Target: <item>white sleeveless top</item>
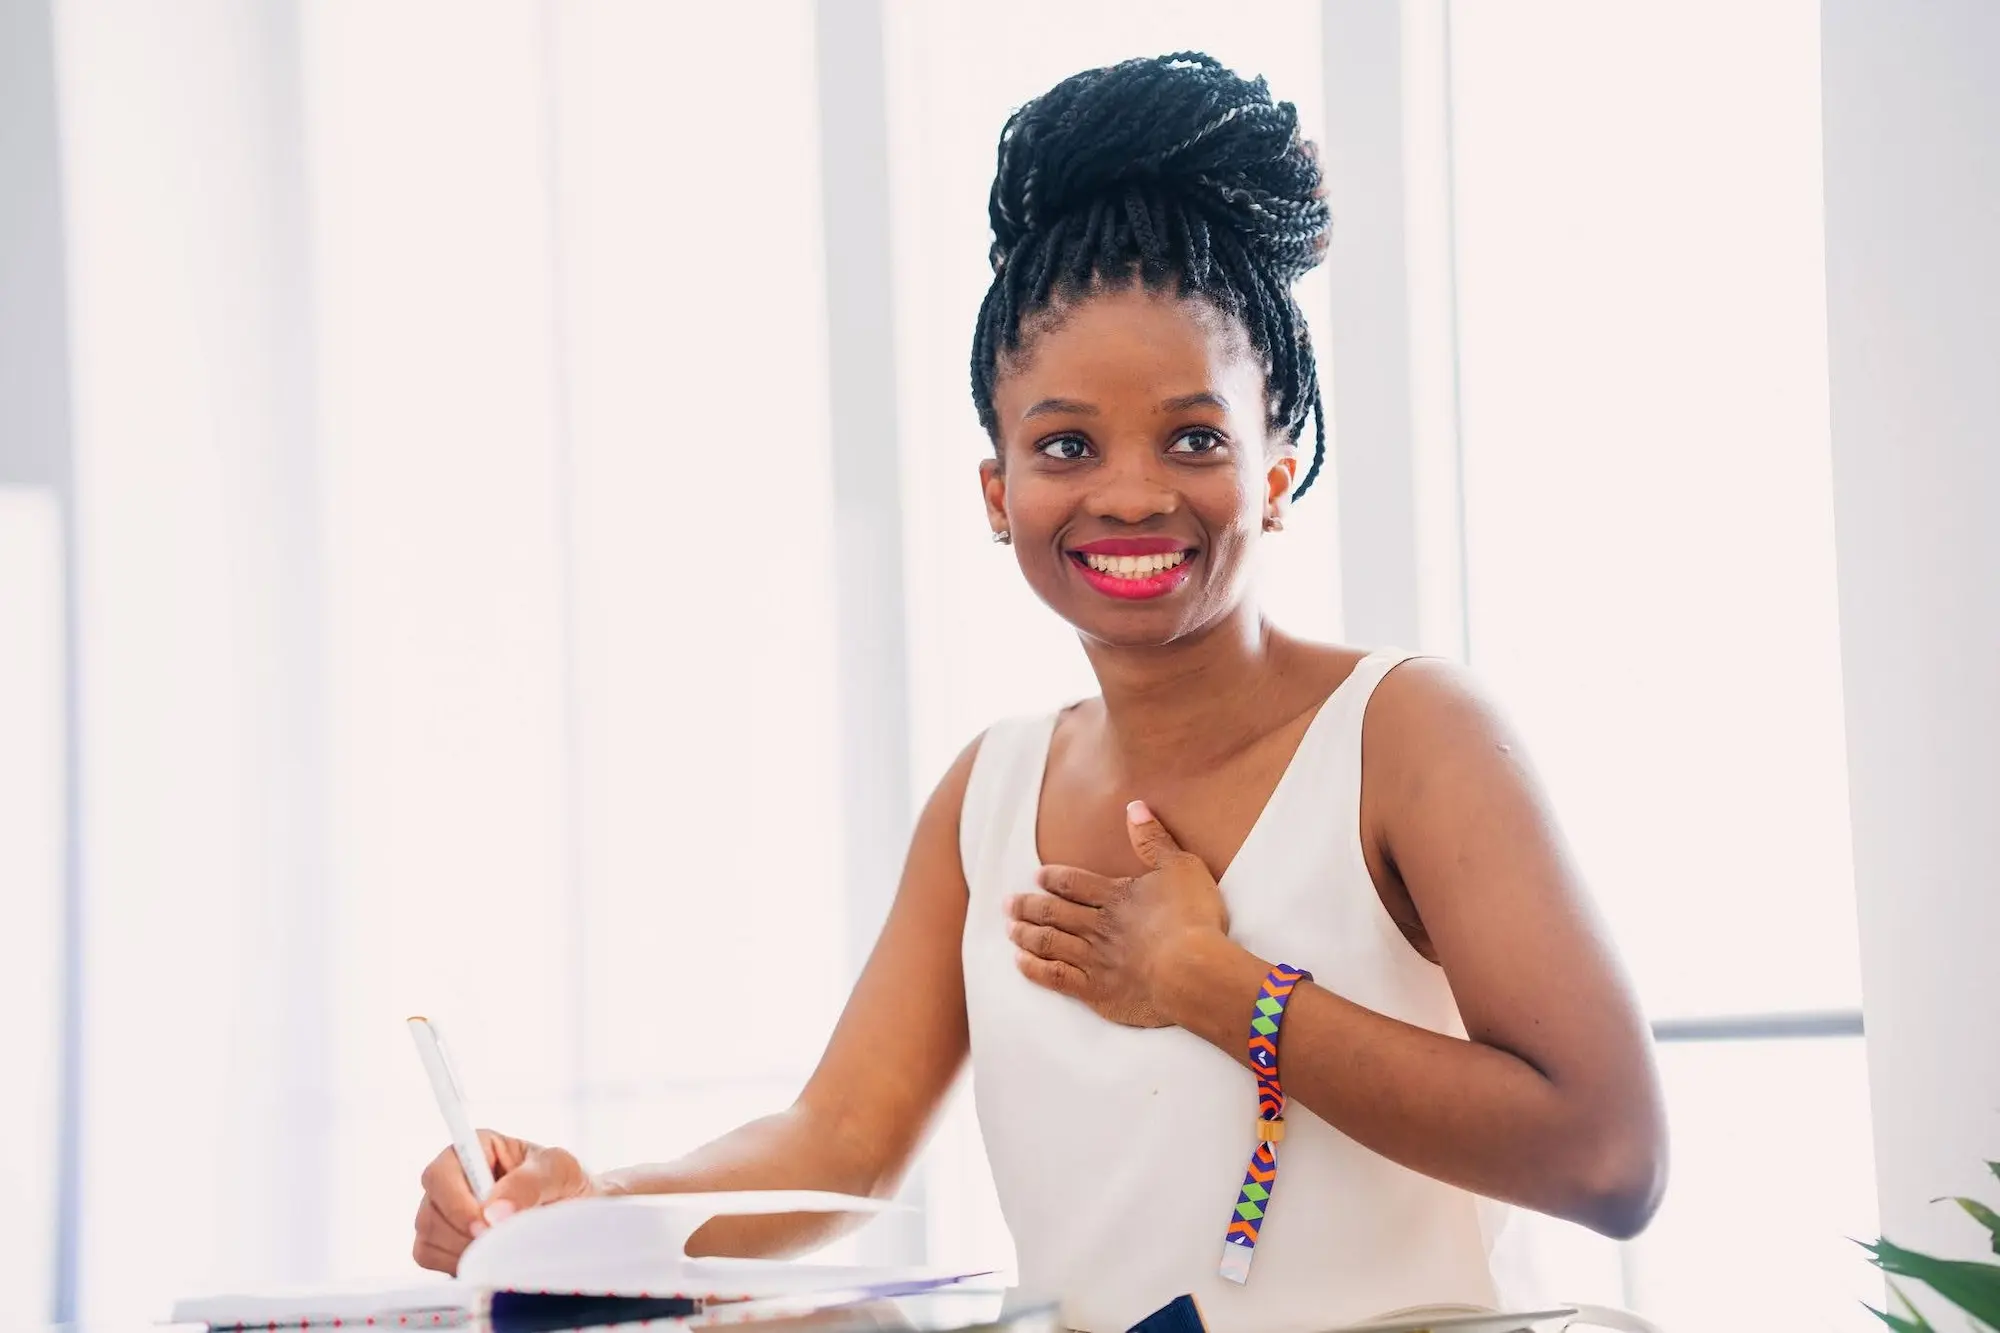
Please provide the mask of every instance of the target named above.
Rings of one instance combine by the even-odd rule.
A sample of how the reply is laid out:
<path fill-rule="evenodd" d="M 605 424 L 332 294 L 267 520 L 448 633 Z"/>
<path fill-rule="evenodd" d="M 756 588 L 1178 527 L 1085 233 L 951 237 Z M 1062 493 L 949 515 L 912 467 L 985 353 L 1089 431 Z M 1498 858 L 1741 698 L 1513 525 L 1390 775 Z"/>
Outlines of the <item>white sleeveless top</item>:
<path fill-rule="evenodd" d="M 1006 932 L 1005 898 L 1035 888 L 1037 812 L 1055 714 L 998 723 L 982 739 L 964 798 L 960 842 L 970 898 L 962 949 L 977 1113 L 1025 1291 L 1060 1298 L 1069 1328 L 1119 1333 L 1182 1293 L 1193 1293 L 1214 1333 L 1301 1333 L 1413 1306 L 1448 1303 L 1527 1309 L 1534 1298 L 1519 1223 L 1508 1208 L 1387 1161 L 1292 1101 L 1274 1190 L 1246 1286 L 1220 1279 L 1217 1264 L 1255 1137 L 1255 1078 L 1240 1062 L 1185 1030 L 1124 1028 L 1020 976 Z M 1374 686 L 1410 653 L 1376 652 L 1363 659 L 1323 704 L 1221 884 L 1234 938 L 1261 958 L 1308 969 L 1320 985 L 1373 1010 L 1444 1034 L 1465 1035 L 1443 972 L 1414 951 L 1383 907 L 1364 860 L 1359 833 L 1361 719 Z M 1252 997 L 1244 996 L 1246 1039 Z"/>

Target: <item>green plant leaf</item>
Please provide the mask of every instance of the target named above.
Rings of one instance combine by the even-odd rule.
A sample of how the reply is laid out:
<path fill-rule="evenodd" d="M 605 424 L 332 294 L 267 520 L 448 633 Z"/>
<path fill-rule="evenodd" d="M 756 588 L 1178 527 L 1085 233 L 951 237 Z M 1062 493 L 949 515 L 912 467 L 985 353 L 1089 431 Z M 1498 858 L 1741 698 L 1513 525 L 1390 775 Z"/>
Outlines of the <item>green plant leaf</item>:
<path fill-rule="evenodd" d="M 1883 1239 L 1863 1246 L 1877 1266 L 1890 1275 L 1915 1278 L 1929 1286 L 1941 1296 L 1975 1318 L 2000 1330 L 2000 1264 L 1942 1259 L 1908 1250 Z"/>
<path fill-rule="evenodd" d="M 1882 1311 L 1873 1311 L 1898 1333 L 1936 1333 L 1935 1329 L 1916 1308 L 1903 1291 L 1893 1282 L 1888 1282 L 1888 1288 L 1891 1294 L 1902 1307 L 1908 1317 L 1898 1316 Z"/>
<path fill-rule="evenodd" d="M 1979 1201 L 1970 1198 L 1954 1197 L 1935 1199 L 1933 1202 L 1951 1201 L 1956 1203 L 1975 1220 L 1987 1229 L 1992 1239 L 1992 1248 L 1996 1254 L 2000 1254 L 2000 1214 Z"/>
<path fill-rule="evenodd" d="M 1888 1284 L 1890 1292 L 1907 1313 L 1907 1317 L 1902 1316 L 1864 1304 L 1867 1309 L 1896 1333 L 1937 1333 L 1934 1329 L 1915 1308 L 1901 1290 L 1893 1282 Z"/>
<path fill-rule="evenodd" d="M 1915 1320 L 1907 1319 L 1869 1305 L 1864 1302 L 1864 1308 L 1897 1333 L 1935 1333 L 1934 1328 L 1920 1319 Z"/>

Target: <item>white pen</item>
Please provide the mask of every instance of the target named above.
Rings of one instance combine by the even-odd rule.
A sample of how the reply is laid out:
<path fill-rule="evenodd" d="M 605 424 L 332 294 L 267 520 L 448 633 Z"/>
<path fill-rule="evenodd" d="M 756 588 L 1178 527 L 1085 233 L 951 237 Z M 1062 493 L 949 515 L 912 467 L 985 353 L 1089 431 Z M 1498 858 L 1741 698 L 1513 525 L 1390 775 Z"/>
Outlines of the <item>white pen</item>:
<path fill-rule="evenodd" d="M 421 1015 L 408 1018 L 408 1026 L 429 1079 L 440 1112 L 445 1122 L 457 1156 L 473 1194 L 482 1205 L 486 1202 L 495 1184 L 485 1153 L 467 1109 L 463 1092 L 441 1034 L 434 1023 Z"/>

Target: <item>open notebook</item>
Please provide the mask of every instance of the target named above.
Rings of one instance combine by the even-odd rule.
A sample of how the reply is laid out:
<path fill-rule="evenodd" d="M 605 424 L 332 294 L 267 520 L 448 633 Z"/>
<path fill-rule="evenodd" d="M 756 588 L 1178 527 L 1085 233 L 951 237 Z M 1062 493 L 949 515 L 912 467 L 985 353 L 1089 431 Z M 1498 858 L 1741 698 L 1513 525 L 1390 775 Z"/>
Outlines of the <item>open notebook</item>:
<path fill-rule="evenodd" d="M 170 1319 L 220 1328 L 317 1325 L 404 1328 L 455 1325 L 486 1314 L 519 1328 L 570 1322 L 558 1308 L 563 1301 L 632 1302 L 604 1312 L 627 1319 L 685 1315 L 714 1304 L 814 1296 L 886 1296 L 945 1286 L 979 1274 L 946 1273 L 931 1269 L 842 1266 L 764 1260 L 688 1258 L 685 1243 L 700 1226 L 715 1216 L 809 1212 L 878 1212 L 892 1206 L 882 1201 L 815 1191 L 748 1191 L 744 1192 L 594 1198 L 566 1201 L 522 1213 L 479 1236 L 465 1249 L 456 1279 L 204 1296 L 176 1302 Z"/>

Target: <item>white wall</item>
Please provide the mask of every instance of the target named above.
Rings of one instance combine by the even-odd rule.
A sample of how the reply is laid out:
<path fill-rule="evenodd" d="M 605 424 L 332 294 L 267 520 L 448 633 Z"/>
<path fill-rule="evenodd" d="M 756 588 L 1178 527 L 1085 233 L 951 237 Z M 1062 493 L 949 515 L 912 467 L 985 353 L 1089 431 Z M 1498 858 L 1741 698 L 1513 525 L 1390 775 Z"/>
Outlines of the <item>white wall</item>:
<path fill-rule="evenodd" d="M 1919 6 L 1828 0 L 1823 9 L 1823 90 L 1832 438 L 1855 873 L 1861 929 L 1863 987 L 1884 1232 L 1902 1242 L 1977 1255 L 1983 1236 L 1958 1211 L 1926 1202 L 1941 1194 L 1993 1191 L 1981 1159 L 2000 1157 L 2000 909 L 1993 828 L 2000 805 L 2000 447 L 2000 346 L 1993 313 L 2000 308 L 2000 84 L 2000 9 L 1987 0 L 1929 0 Z"/>

